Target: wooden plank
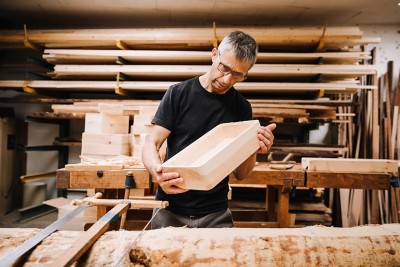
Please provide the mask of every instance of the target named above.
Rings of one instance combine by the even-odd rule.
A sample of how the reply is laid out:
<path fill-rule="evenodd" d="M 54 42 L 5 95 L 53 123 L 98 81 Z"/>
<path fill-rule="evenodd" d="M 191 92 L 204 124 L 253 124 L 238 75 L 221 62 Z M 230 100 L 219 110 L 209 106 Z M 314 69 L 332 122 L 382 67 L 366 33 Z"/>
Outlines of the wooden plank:
<path fill-rule="evenodd" d="M 69 78 L 80 77 L 84 78 L 99 77 L 109 77 L 114 78 L 119 73 L 123 73 L 132 77 L 139 78 L 154 78 L 154 77 L 171 79 L 176 78 L 187 78 L 202 75 L 208 71 L 209 66 L 195 65 L 56 65 L 53 72 L 48 73 L 55 78 Z M 347 78 L 355 78 L 376 73 L 376 67 L 368 65 L 316 65 L 294 64 L 255 64 L 248 74 L 249 79 L 254 78 L 261 78 L 266 79 L 286 77 L 312 77 L 320 74 L 324 76 L 326 80 L 335 80 Z"/>
<path fill-rule="evenodd" d="M 142 168 L 133 169 L 113 170 L 103 170 L 100 168 L 96 171 L 69 171 L 70 183 L 69 188 L 77 188 L 86 189 L 95 188 L 114 189 L 123 188 L 125 183 L 125 179 L 127 171 L 131 171 L 134 173 L 135 181 L 135 188 L 149 188 L 150 184 L 150 178 L 148 173 L 146 169 Z M 98 176 L 99 172 L 101 172 L 101 177 Z M 57 171 L 57 178 L 59 174 Z"/>
<path fill-rule="evenodd" d="M 190 63 L 207 64 L 211 63 L 211 56 L 209 51 L 190 51 L 186 50 L 180 51 L 156 50 L 110 50 L 66 49 L 45 49 L 43 56 L 49 63 L 56 64 L 91 63 L 100 63 L 104 64 L 115 63 L 118 57 L 122 57 L 130 63 L 160 63 L 167 62 L 171 64 L 181 64 Z M 312 63 L 333 64 L 353 64 L 363 60 L 371 59 L 370 53 L 360 52 L 333 52 L 311 53 L 277 53 L 259 52 L 257 58 L 257 63 L 294 63 L 299 64 Z"/>
<path fill-rule="evenodd" d="M 376 89 L 376 86 L 365 85 L 361 85 L 349 82 L 345 83 L 298 83 L 276 82 L 243 82 L 235 85 L 236 89 L 242 92 L 271 92 L 280 93 L 284 92 L 291 93 L 297 93 L 317 91 L 323 90 L 326 93 L 354 93 L 360 89 Z M 114 93 L 116 84 L 116 81 L 60 81 L 56 80 L 42 81 L 38 80 L 34 81 L 16 80 L 7 80 L 3 81 L 0 81 L 0 88 L 20 88 L 27 86 L 48 91 L 60 91 L 79 92 L 83 91 L 94 92 L 105 92 Z M 119 81 L 119 87 L 129 92 L 143 91 L 152 92 L 164 92 L 172 85 L 179 81 L 173 81 L 169 82 L 165 81 Z M 93 112 L 98 112 L 97 105 L 96 108 Z M 85 107 L 79 107 L 83 109 Z"/>
<path fill-rule="evenodd" d="M 73 243 L 73 245 L 66 250 L 54 261 L 54 266 L 70 266 L 80 258 L 96 241 L 111 225 L 117 219 L 130 208 L 130 204 L 125 203 L 123 204 L 119 204 L 112 209 L 85 232 Z"/>
<path fill-rule="evenodd" d="M 386 190 L 390 189 L 390 180 L 392 175 L 385 173 L 360 173 L 356 172 L 342 173 L 327 172 L 321 171 L 307 171 L 306 176 L 306 186 L 312 188 L 320 187 L 325 188 L 341 188 L 364 189 Z"/>
<path fill-rule="evenodd" d="M 397 173 L 398 170 L 397 161 L 393 160 L 375 159 L 377 160 L 367 159 L 360 159 L 326 158 L 316 158 L 302 157 L 302 168 L 305 170 L 312 171 L 335 172 L 348 172 L 371 173 Z"/>

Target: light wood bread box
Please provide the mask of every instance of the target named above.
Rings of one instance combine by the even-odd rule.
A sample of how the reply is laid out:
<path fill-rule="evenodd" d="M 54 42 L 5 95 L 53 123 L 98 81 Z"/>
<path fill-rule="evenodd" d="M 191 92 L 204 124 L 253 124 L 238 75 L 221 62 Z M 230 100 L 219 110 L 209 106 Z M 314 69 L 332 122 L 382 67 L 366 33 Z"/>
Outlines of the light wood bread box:
<path fill-rule="evenodd" d="M 179 187 L 187 189 L 202 190 L 209 190 L 214 187 L 256 151 L 259 149 L 259 141 L 257 135 L 257 130 L 261 127 L 258 120 L 246 121 L 220 124 L 187 147 L 170 159 L 162 164 L 163 170 L 167 172 L 178 172 L 185 181 Z"/>

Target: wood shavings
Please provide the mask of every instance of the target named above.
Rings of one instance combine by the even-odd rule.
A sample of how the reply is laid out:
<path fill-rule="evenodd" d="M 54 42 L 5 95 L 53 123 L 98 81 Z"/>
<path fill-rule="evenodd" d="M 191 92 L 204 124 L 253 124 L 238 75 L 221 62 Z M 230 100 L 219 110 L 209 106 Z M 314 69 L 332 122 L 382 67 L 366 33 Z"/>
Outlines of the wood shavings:
<path fill-rule="evenodd" d="M 143 165 L 141 161 L 134 157 L 126 156 L 122 155 L 116 156 L 112 158 L 106 159 L 96 159 L 81 155 L 80 154 L 81 162 L 81 163 L 89 165 L 115 165 L 119 164 L 124 166 L 124 168 L 127 168 L 139 165 Z"/>

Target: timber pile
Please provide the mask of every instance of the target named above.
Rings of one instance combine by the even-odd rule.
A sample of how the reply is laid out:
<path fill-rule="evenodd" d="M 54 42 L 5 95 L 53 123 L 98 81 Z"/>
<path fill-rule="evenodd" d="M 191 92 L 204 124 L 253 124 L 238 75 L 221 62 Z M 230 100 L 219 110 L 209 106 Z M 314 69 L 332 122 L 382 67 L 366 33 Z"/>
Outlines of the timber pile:
<path fill-rule="evenodd" d="M 388 61 L 388 71 L 380 77 L 362 80 L 364 84 L 374 84 L 378 85 L 378 90 L 366 91 L 368 90 L 360 90 L 354 99 L 358 105 L 346 107 L 340 107 L 339 112 L 353 112 L 358 115 L 352 123 L 342 124 L 339 134 L 339 139 L 341 143 L 349 148 L 349 152 L 348 157 L 355 158 L 362 158 L 400 160 L 400 140 L 399 136 L 400 128 L 399 118 L 400 92 L 400 82 L 394 80 L 394 76 L 393 61 Z M 341 223 L 345 226 L 349 226 L 360 225 L 370 223 L 395 223 L 399 222 L 400 214 L 400 191 L 398 187 L 393 187 L 389 190 L 384 191 L 372 190 L 348 189 L 340 189 L 340 192 L 335 192 L 340 198 L 342 209 Z M 347 100 L 347 96 L 342 95 L 338 100 Z"/>
<path fill-rule="evenodd" d="M 82 258 L 78 260 L 78 266 L 195 266 L 199 265 L 216 266 L 372 266 L 398 266 L 400 262 L 400 224 L 391 225 L 369 226 L 350 228 L 337 228 L 317 226 L 293 229 L 201 229 L 169 228 L 147 231 L 141 236 L 135 245 L 130 247 L 140 232 L 126 231 L 113 231 L 104 233 Z M 54 233 L 35 248 L 29 256 L 24 266 L 35 266 L 52 265 L 57 257 L 66 252 L 73 242 L 79 238 L 82 232 L 60 231 Z M 39 229 L 0 229 L 0 258 L 36 233 Z"/>
<path fill-rule="evenodd" d="M 0 47 L 10 49 L 24 46 L 36 49 L 47 62 L 54 65 L 54 70 L 43 75 L 56 80 L 42 81 L 3 81 L 0 86 L 4 88 L 22 88 L 27 92 L 45 93 L 50 92 L 104 92 L 120 94 L 127 94 L 139 91 L 146 92 L 164 92 L 170 84 L 204 73 L 210 63 L 210 50 L 220 42 L 224 36 L 236 28 L 214 26 L 214 28 L 121 29 L 99 30 L 49 30 L 1 31 Z M 297 93 L 306 94 L 314 91 L 314 96 L 336 93 L 354 94 L 357 89 L 372 89 L 367 87 L 360 87 L 358 80 L 364 76 L 375 74 L 374 66 L 358 65 L 361 61 L 370 59 L 370 54 L 360 51 L 360 45 L 379 42 L 379 38 L 365 38 L 358 27 L 298 27 L 290 28 L 268 27 L 242 27 L 241 29 L 253 35 L 261 48 L 257 63 L 250 72 L 248 81 L 238 86 L 238 90 L 248 93 L 289 94 Z"/>

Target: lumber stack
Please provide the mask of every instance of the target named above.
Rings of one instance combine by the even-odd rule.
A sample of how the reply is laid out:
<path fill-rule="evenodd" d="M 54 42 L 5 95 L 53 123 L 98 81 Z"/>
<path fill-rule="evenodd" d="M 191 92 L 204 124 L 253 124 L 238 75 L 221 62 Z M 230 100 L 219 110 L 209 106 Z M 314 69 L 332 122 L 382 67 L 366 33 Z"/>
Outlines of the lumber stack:
<path fill-rule="evenodd" d="M 394 80 L 394 75 L 393 62 L 389 60 L 387 72 L 380 77 L 372 77 L 372 79 L 361 79 L 362 83 L 371 85 L 374 84 L 378 86 L 378 90 L 362 90 L 357 93 L 355 100 L 358 105 L 351 107 L 341 107 L 339 112 L 353 112 L 358 115 L 352 123 L 344 124 L 339 133 L 339 138 L 343 144 L 349 148 L 349 157 L 362 159 L 366 158 L 394 160 L 399 160 L 399 149 L 400 145 L 399 132 L 399 119 L 400 92 L 399 81 Z M 400 192 L 398 187 L 393 187 L 389 190 L 384 191 L 372 190 L 362 190 L 342 189 L 334 194 L 340 195 L 341 203 L 347 209 L 342 212 L 342 221 L 344 226 L 350 226 L 368 223 L 398 222 L 400 217 Z M 341 95 L 341 100 L 347 100 L 346 96 Z M 372 51 L 373 61 L 375 58 L 375 51 Z"/>
<path fill-rule="evenodd" d="M 49 81 L 0 81 L 0 88 L 21 88 L 25 91 L 43 93 L 50 92 L 101 92 L 121 94 L 130 94 L 136 92 L 164 92 L 169 85 L 197 75 L 204 74 L 211 62 L 210 50 L 220 42 L 225 35 L 236 28 L 214 27 L 205 28 L 175 28 L 88 30 L 50 30 L 1 31 L 0 48 L 9 49 L 25 46 L 38 50 L 41 57 L 54 66 L 53 70 L 40 74 L 48 77 Z M 369 53 L 361 52 L 360 45 L 379 42 L 379 38 L 364 38 L 358 27 L 243 27 L 239 29 L 254 35 L 260 47 L 257 63 L 249 73 L 248 81 L 237 86 L 237 89 L 246 93 L 269 93 L 304 94 L 314 92 L 314 97 L 337 92 L 354 94 L 357 89 L 372 89 L 360 86 L 358 81 L 362 77 L 376 73 L 374 67 L 369 65 L 359 65 L 361 61 L 370 59 Z"/>
<path fill-rule="evenodd" d="M 104 233 L 78 262 L 78 266 L 171 266 L 186 265 L 195 266 L 199 265 L 216 266 L 366 266 L 396 266 L 400 264 L 400 256 L 398 252 L 400 248 L 400 228 L 398 224 L 390 225 L 368 226 L 349 228 L 337 228 L 317 226 L 293 229 L 206 229 L 166 228 L 157 230 L 145 231 L 136 243 L 132 246 L 139 232 L 129 231 L 112 231 Z M 54 265 L 57 258 L 70 246 L 83 234 L 78 231 L 57 231 L 47 238 L 30 253 L 26 260 L 25 265 L 33 266 Z M 0 258 L 39 231 L 36 229 L 0 229 Z"/>
<path fill-rule="evenodd" d="M 120 105 L 104 104 L 99 104 L 99 113 L 86 113 L 85 120 L 85 129 L 82 135 L 82 145 L 81 156 L 96 159 L 107 159 L 121 155 L 129 156 L 130 145 L 129 142 L 129 116 L 123 115 L 122 112 L 122 108 Z"/>

